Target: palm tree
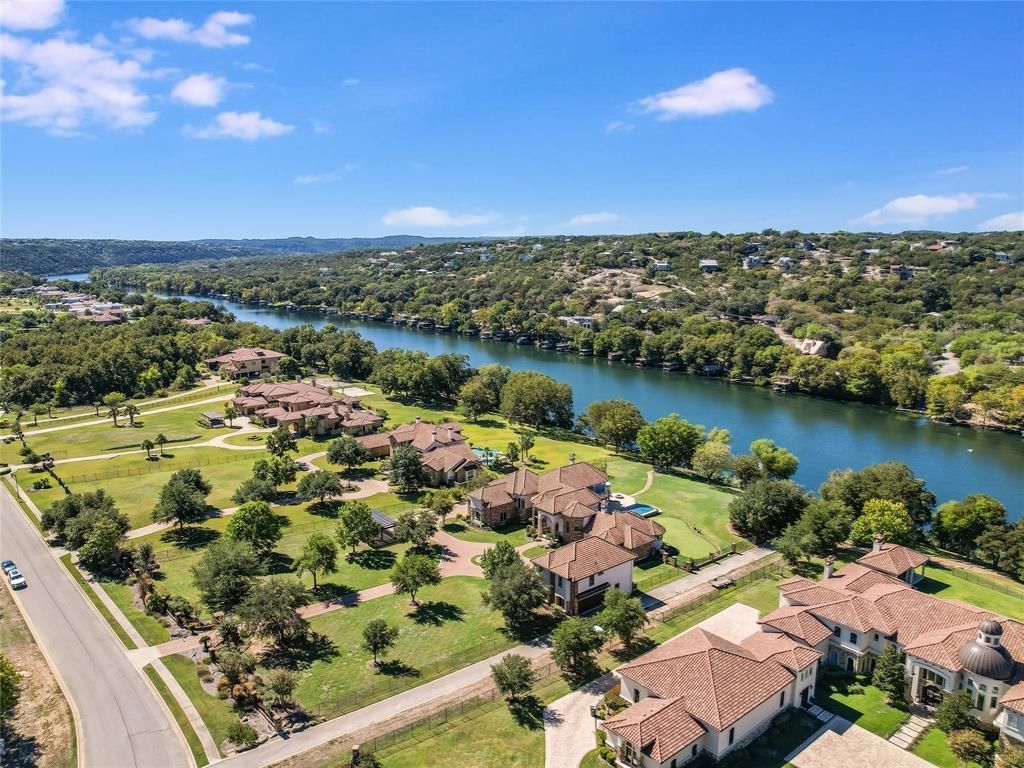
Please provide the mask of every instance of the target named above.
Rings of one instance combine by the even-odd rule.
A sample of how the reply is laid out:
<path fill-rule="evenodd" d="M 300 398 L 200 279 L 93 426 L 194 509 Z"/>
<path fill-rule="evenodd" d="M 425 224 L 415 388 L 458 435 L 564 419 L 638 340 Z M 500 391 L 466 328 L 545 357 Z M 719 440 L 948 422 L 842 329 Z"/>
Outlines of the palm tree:
<path fill-rule="evenodd" d="M 524 433 L 519 436 L 518 440 L 520 451 L 524 464 L 529 460 L 529 452 L 534 446 L 535 442 L 533 437 L 528 434 Z"/>
<path fill-rule="evenodd" d="M 239 416 L 238 410 L 233 403 L 229 401 L 225 405 L 224 410 L 224 414 L 229 426 L 233 426 L 233 419 Z"/>
<path fill-rule="evenodd" d="M 152 458 L 151 452 L 154 446 L 153 440 L 148 439 L 144 439 L 141 443 L 141 447 L 146 451 L 147 455 L 147 460 Z"/>
<path fill-rule="evenodd" d="M 114 427 L 118 426 L 117 418 L 121 411 L 120 407 L 116 404 L 108 407 L 108 415 L 112 418 Z"/>
<path fill-rule="evenodd" d="M 139 414 L 140 410 L 137 405 L 131 402 L 127 402 L 124 406 L 124 413 L 129 417 L 131 426 L 134 426 L 134 420 L 135 416 Z"/>
<path fill-rule="evenodd" d="M 157 446 L 159 446 L 161 456 L 165 455 L 164 454 L 164 444 L 169 441 L 163 433 L 159 433 L 155 436 L 154 440 Z"/>
<path fill-rule="evenodd" d="M 97 400 L 92 403 L 95 410 L 95 414 L 98 418 L 100 415 L 100 407 L 104 404 Z"/>

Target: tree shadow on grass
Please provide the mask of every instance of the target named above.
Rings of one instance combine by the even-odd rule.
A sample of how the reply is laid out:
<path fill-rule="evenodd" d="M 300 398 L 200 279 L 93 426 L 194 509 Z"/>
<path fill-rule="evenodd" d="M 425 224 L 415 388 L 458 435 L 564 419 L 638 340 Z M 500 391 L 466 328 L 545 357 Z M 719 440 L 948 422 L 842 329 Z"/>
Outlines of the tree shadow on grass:
<path fill-rule="evenodd" d="M 289 643 L 286 647 L 271 646 L 264 651 L 261 660 L 266 667 L 278 667 L 293 670 L 305 669 L 318 661 L 325 661 L 338 655 L 337 647 L 326 635 L 316 632 L 309 632 L 303 640 Z"/>
<path fill-rule="evenodd" d="M 385 549 L 367 549 L 354 552 L 349 552 L 346 556 L 347 561 L 362 568 L 370 570 L 382 570 L 391 569 L 395 564 L 397 560 L 397 556 L 394 551 Z"/>
<path fill-rule="evenodd" d="M 343 601 L 346 598 L 356 594 L 356 590 L 344 584 L 324 583 L 320 583 L 315 589 L 311 590 L 311 595 L 320 601 L 327 603 Z"/>
<path fill-rule="evenodd" d="M 444 601 L 421 602 L 408 616 L 417 624 L 426 624 L 437 626 L 449 621 L 463 621 L 464 611 L 460 606 Z"/>
<path fill-rule="evenodd" d="M 521 727 L 534 731 L 543 729 L 545 722 L 544 705 L 537 696 L 532 695 L 507 702 L 509 711 L 514 721 Z"/>
<path fill-rule="evenodd" d="M 656 647 L 657 643 L 647 636 L 636 638 L 631 645 L 618 647 L 611 651 L 611 656 L 621 663 L 631 660 Z"/>
<path fill-rule="evenodd" d="M 341 502 L 332 500 L 325 501 L 315 501 L 309 505 L 308 509 L 309 513 L 315 515 L 332 519 L 337 519 Z"/>
<path fill-rule="evenodd" d="M 189 550 L 201 549 L 222 536 L 220 532 L 211 528 L 203 526 L 187 526 L 183 529 L 172 528 L 165 531 L 161 536 L 161 541 L 171 544 L 180 549 Z"/>
<path fill-rule="evenodd" d="M 420 677 L 422 673 L 417 669 L 398 659 L 380 661 L 377 666 L 378 673 L 389 677 L 407 677 L 411 678 Z"/>
<path fill-rule="evenodd" d="M 345 469 L 340 474 L 343 479 L 354 482 L 373 478 L 376 473 L 373 467 L 358 467 L 350 469 Z"/>
<path fill-rule="evenodd" d="M 290 573 L 294 571 L 294 561 L 291 556 L 278 552 L 272 552 L 264 560 L 268 575 L 277 575 L 286 573 Z"/>

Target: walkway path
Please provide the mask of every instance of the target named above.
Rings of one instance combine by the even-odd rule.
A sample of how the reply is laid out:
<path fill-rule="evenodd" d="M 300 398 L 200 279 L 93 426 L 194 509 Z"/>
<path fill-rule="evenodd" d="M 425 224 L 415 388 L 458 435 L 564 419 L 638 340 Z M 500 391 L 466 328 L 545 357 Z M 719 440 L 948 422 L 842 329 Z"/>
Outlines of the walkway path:
<path fill-rule="evenodd" d="M 882 738 L 838 716 L 833 716 L 829 722 L 788 757 L 788 762 L 799 768 L 861 768 L 865 766 L 892 768 L 934 768 L 932 764 L 894 745 Z"/>
<path fill-rule="evenodd" d="M 888 739 L 889 742 L 905 750 L 911 749 L 912 747 L 934 723 L 934 720 L 914 714 L 912 714 L 908 721 L 902 725 L 898 731 Z"/>
<path fill-rule="evenodd" d="M 577 768 L 584 755 L 596 747 L 596 722 L 591 713 L 591 709 L 615 683 L 615 676 L 609 672 L 550 704 L 544 711 L 545 759 L 545 768 Z"/>
<path fill-rule="evenodd" d="M 650 489 L 653 484 L 655 477 L 655 471 L 651 469 L 647 471 L 645 483 L 642 488 L 630 495 L 635 497 L 644 493 Z"/>
<path fill-rule="evenodd" d="M 686 576 L 653 589 L 643 596 L 645 608 L 650 609 L 660 603 L 669 603 L 682 594 L 696 587 L 705 585 L 711 580 L 720 576 L 724 576 L 745 566 L 752 564 L 761 559 L 773 554 L 773 551 L 760 547 L 755 547 L 741 554 L 729 556 L 715 564 L 704 568 L 695 573 Z"/>

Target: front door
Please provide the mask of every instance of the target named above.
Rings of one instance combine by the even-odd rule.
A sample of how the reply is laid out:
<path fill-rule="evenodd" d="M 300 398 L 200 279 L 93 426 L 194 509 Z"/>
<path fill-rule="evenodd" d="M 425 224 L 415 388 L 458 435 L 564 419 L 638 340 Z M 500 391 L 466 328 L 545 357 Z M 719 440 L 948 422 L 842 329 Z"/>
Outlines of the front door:
<path fill-rule="evenodd" d="M 802 690 L 800 695 L 801 707 L 808 707 L 810 702 L 810 685 Z"/>
<path fill-rule="evenodd" d="M 833 649 L 829 654 L 829 664 L 834 667 L 838 665 L 838 655 L 837 651 Z"/>
<path fill-rule="evenodd" d="M 854 660 L 852 657 L 848 657 L 846 661 L 846 667 L 847 671 L 852 672 L 854 671 Z"/>

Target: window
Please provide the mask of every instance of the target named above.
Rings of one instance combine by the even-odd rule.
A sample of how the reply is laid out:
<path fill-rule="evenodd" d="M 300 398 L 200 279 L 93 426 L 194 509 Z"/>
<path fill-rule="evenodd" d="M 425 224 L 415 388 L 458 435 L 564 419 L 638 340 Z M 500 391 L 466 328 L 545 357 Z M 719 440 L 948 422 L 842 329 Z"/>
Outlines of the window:
<path fill-rule="evenodd" d="M 836 637 L 841 637 L 841 632 L 840 627 L 836 626 L 833 629 L 833 635 Z"/>
<path fill-rule="evenodd" d="M 784 706 L 785 702 L 785 691 L 780 692 L 779 706 L 780 708 Z"/>
<path fill-rule="evenodd" d="M 1019 716 L 1015 713 L 1007 711 L 1007 727 L 1013 730 L 1020 730 L 1020 721 Z"/>
<path fill-rule="evenodd" d="M 992 696 L 990 699 L 990 707 L 991 709 L 995 709 L 997 707 L 998 701 L 996 696 Z"/>
<path fill-rule="evenodd" d="M 593 586 L 595 583 L 595 575 L 594 577 L 593 575 L 589 577 L 589 586 Z"/>
<path fill-rule="evenodd" d="M 877 642 L 880 640 L 880 637 L 878 633 L 874 633 L 874 641 Z"/>
<path fill-rule="evenodd" d="M 675 758 L 673 758 L 671 762 L 671 768 L 677 768 L 677 759 Z"/>
<path fill-rule="evenodd" d="M 557 583 L 559 587 L 563 586 L 563 577 L 559 575 L 557 578 Z"/>
<path fill-rule="evenodd" d="M 851 631 L 849 635 L 850 642 L 855 644 L 858 643 L 858 635 L 855 633 Z"/>
<path fill-rule="evenodd" d="M 976 708 L 979 710 L 984 710 L 984 704 L 985 698 L 983 694 L 979 694 L 977 700 L 977 704 Z"/>
<path fill-rule="evenodd" d="M 698 749 L 698 748 L 697 744 L 694 744 L 691 749 L 691 756 L 695 757 L 697 755 Z"/>
<path fill-rule="evenodd" d="M 734 728 L 730 728 L 728 740 L 728 744 L 731 745 L 734 743 L 735 732 L 735 728 L 733 727 Z"/>
<path fill-rule="evenodd" d="M 640 697 L 640 693 L 638 689 L 634 689 L 633 694 L 633 702 L 636 703 L 639 701 Z"/>

